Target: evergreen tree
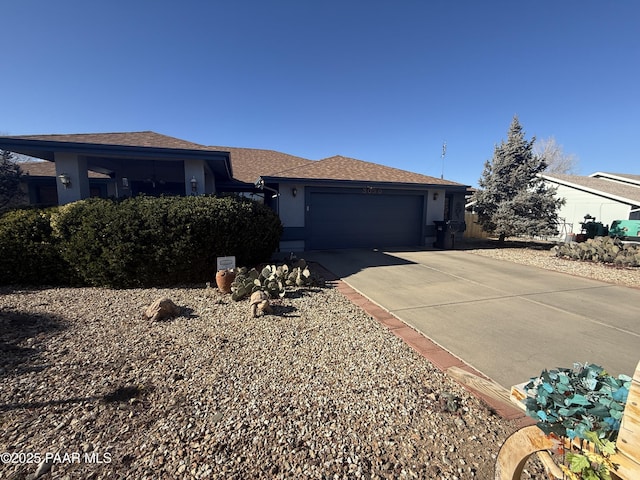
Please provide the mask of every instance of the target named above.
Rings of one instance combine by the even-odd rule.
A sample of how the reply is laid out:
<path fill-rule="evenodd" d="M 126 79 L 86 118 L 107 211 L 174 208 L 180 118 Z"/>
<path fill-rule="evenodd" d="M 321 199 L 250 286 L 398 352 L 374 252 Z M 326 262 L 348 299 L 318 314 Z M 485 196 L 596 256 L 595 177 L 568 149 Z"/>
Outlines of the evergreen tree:
<path fill-rule="evenodd" d="M 533 155 L 533 146 L 535 138 L 528 142 L 516 115 L 510 125 L 507 141 L 496 146 L 492 160 L 485 163 L 483 174 L 479 181 L 480 189 L 474 194 L 475 208 L 478 215 L 478 221 L 486 231 L 497 234 L 501 243 L 506 237 L 519 235 L 536 236 L 546 236 L 558 234 L 558 210 L 564 203 L 564 199 L 555 198 L 556 189 L 548 186 L 537 174 L 542 173 L 547 167 L 544 158 Z"/>
<path fill-rule="evenodd" d="M 14 162 L 14 157 L 12 152 L 0 150 L 0 214 L 5 212 L 8 209 L 17 204 L 23 195 L 20 185 L 22 175 L 22 171 L 19 165 Z"/>

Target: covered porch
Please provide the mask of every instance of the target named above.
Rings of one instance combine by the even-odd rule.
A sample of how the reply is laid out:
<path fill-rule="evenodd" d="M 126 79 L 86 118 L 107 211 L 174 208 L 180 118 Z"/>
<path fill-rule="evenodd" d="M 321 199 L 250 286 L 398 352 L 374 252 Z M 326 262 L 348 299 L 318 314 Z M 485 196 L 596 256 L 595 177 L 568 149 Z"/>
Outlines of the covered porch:
<path fill-rule="evenodd" d="M 58 204 L 64 204 L 90 197 L 89 171 L 107 175 L 107 195 L 119 198 L 141 194 L 154 195 L 189 195 L 214 194 L 223 186 L 233 181 L 229 152 L 215 150 L 200 145 L 151 132 L 133 132 L 135 133 L 52 135 L 0 137 L 0 149 L 6 150 L 55 163 L 55 173 Z"/>

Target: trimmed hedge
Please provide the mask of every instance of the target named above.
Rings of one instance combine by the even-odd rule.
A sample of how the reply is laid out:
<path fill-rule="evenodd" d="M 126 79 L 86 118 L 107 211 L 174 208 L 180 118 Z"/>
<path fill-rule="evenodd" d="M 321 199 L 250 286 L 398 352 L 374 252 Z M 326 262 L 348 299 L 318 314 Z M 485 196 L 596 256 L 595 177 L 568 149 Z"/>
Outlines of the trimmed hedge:
<path fill-rule="evenodd" d="M 32 210 L 23 209 L 6 212 L 0 219 L 0 284 L 27 285 L 61 285 L 73 283 L 73 276 L 71 271 L 60 255 L 56 241 L 52 236 L 52 230 L 50 222 L 53 209 L 41 210 Z"/>
<path fill-rule="evenodd" d="M 87 199 L 53 209 L 50 215 L 48 243 L 53 246 L 59 263 L 63 262 L 70 282 L 76 277 L 81 284 L 96 286 L 123 287 L 160 286 L 195 283 L 214 280 L 217 256 L 235 255 L 238 265 L 253 265 L 268 260 L 277 247 L 282 231 L 282 226 L 276 213 L 262 204 L 236 197 L 147 197 L 141 196 L 123 200 Z M 2 283 L 15 283 L 2 278 Z"/>

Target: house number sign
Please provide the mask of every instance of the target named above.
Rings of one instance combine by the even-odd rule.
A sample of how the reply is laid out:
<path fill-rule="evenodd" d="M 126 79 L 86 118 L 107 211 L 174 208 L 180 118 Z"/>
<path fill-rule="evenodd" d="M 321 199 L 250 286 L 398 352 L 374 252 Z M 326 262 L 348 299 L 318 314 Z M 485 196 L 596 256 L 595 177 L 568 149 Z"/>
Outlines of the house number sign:
<path fill-rule="evenodd" d="M 365 187 L 363 187 L 362 192 L 366 194 L 378 194 L 382 193 L 382 189 L 369 186 Z"/>

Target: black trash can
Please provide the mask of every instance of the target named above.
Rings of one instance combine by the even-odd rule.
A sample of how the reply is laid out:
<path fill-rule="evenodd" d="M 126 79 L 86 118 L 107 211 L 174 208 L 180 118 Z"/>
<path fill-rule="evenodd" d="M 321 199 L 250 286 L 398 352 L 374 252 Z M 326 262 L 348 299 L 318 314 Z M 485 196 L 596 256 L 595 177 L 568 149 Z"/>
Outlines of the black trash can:
<path fill-rule="evenodd" d="M 436 240 L 433 244 L 435 248 L 446 249 L 453 249 L 454 247 L 456 234 L 464 232 L 466 228 L 466 222 L 450 221 L 434 221 L 436 228 Z"/>
<path fill-rule="evenodd" d="M 447 222 L 445 221 L 434 221 L 436 228 L 436 240 L 433 245 L 435 248 L 444 249 L 448 249 L 452 248 L 453 241 L 449 238 Z"/>

